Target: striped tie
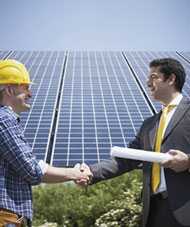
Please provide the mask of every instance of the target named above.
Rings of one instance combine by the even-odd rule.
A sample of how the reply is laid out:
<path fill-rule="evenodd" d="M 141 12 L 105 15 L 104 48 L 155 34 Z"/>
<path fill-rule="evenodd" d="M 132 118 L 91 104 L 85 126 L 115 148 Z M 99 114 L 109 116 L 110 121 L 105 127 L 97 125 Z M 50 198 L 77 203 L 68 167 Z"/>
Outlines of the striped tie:
<path fill-rule="evenodd" d="M 166 126 L 166 121 L 168 113 L 174 108 L 177 106 L 175 105 L 168 105 L 170 106 L 166 106 L 162 111 L 162 114 L 160 119 L 159 126 L 157 130 L 155 145 L 155 152 L 160 152 L 161 148 L 162 140 L 165 132 Z M 152 177 L 151 181 L 152 191 L 155 193 L 160 183 L 160 164 L 156 163 L 153 163 L 152 170 Z"/>

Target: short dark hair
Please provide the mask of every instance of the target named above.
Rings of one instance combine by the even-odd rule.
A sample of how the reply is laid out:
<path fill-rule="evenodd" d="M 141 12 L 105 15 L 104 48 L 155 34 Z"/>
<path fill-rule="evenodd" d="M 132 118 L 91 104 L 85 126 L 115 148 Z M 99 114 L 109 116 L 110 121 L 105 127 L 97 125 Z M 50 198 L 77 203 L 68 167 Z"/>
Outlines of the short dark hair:
<path fill-rule="evenodd" d="M 160 59 L 156 59 L 150 62 L 149 67 L 159 67 L 159 71 L 164 74 L 164 78 L 167 79 L 173 74 L 176 76 L 175 85 L 176 90 L 181 92 L 184 84 L 185 82 L 186 74 L 185 70 L 183 66 L 178 60 L 171 58 L 162 58 Z"/>

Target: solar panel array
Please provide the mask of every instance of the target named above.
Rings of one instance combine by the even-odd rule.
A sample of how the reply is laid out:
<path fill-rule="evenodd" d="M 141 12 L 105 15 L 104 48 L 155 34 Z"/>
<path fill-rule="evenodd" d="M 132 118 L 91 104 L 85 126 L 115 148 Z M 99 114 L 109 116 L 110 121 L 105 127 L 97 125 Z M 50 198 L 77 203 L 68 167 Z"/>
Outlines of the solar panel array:
<path fill-rule="evenodd" d="M 33 96 L 31 102 L 32 103 L 30 112 L 21 114 L 23 127 L 25 131 L 25 135 L 32 147 L 34 152 L 38 159 L 43 159 L 55 166 L 71 166 L 78 162 L 94 163 L 109 158 L 111 146 L 127 146 L 128 142 L 133 139 L 139 128 L 143 120 L 151 115 L 160 109 L 160 104 L 151 100 L 146 83 L 149 68 L 148 66 L 150 61 L 155 58 L 168 57 L 174 57 L 181 61 L 189 75 L 190 65 L 188 61 L 190 58 L 190 53 L 162 52 L 85 52 L 41 51 L 0 51 L 0 58 L 14 58 L 24 63 L 30 72 L 31 78 L 34 83 L 31 87 Z M 188 96 L 190 83 L 187 77 L 187 82 L 184 88 L 184 95 Z"/>
<path fill-rule="evenodd" d="M 134 136 L 143 120 L 151 114 L 150 110 L 125 61 L 120 53 L 113 53 L 91 52 L 89 53 L 75 52 L 69 54 L 65 72 L 61 106 L 57 123 L 57 129 L 53 155 L 52 160 L 53 165 L 72 165 L 77 162 L 89 162 L 99 161 L 103 159 L 109 158 L 110 146 L 127 146 L 127 144 Z"/>

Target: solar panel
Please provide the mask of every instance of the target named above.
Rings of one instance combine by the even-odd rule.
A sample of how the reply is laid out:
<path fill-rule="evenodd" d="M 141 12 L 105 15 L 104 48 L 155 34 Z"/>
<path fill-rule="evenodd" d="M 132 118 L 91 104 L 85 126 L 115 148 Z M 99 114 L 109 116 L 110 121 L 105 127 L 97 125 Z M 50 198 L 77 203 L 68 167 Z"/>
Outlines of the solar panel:
<path fill-rule="evenodd" d="M 181 54 L 190 64 L 190 52 L 179 52 L 180 56 Z"/>
<path fill-rule="evenodd" d="M 26 113 L 22 113 L 21 117 L 23 125 L 25 131 L 25 135 L 38 159 L 46 159 L 51 133 L 52 125 L 54 118 L 55 111 L 55 107 L 57 100 L 58 92 L 58 88 L 62 75 L 62 71 L 63 63 L 65 56 L 64 52 L 37 52 L 39 51 L 31 52 L 27 52 L 15 51 L 8 57 L 16 59 L 24 63 L 28 69 L 31 76 L 31 80 L 35 83 L 31 86 L 31 90 L 33 95 L 31 102 L 32 104 L 30 112 Z"/>
<path fill-rule="evenodd" d="M 143 120 L 151 115 L 151 111 L 129 68 L 120 52 L 69 52 L 67 59 L 59 111 L 52 156 L 51 163 L 56 166 L 69 166 L 79 162 L 93 163 L 108 158 L 111 146 L 126 146 L 129 141 L 133 139 Z"/>
<path fill-rule="evenodd" d="M 4 59 L 9 53 L 9 51 L 0 51 L 0 59 Z"/>

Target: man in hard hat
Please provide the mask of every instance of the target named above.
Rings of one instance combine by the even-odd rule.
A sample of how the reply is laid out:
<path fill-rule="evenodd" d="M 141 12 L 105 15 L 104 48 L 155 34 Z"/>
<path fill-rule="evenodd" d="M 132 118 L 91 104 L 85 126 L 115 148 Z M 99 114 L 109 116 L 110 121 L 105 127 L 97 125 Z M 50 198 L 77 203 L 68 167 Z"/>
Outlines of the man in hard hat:
<path fill-rule="evenodd" d="M 32 195 L 31 186 L 36 185 L 42 182 L 49 183 L 53 183 L 64 182 L 70 180 L 76 181 L 81 179 L 88 180 L 90 173 L 86 174 L 81 173 L 78 168 L 59 168 L 53 167 L 47 164 L 42 160 L 38 161 L 32 153 L 32 150 L 25 138 L 19 122 L 19 114 L 30 109 L 30 105 L 26 102 L 31 98 L 30 83 L 31 85 L 29 74 L 24 65 L 17 61 L 13 60 L 1 60 L 0 63 L 0 226 L 21 226 L 22 220 L 27 220 L 27 225 L 31 227 L 32 213 Z"/>

